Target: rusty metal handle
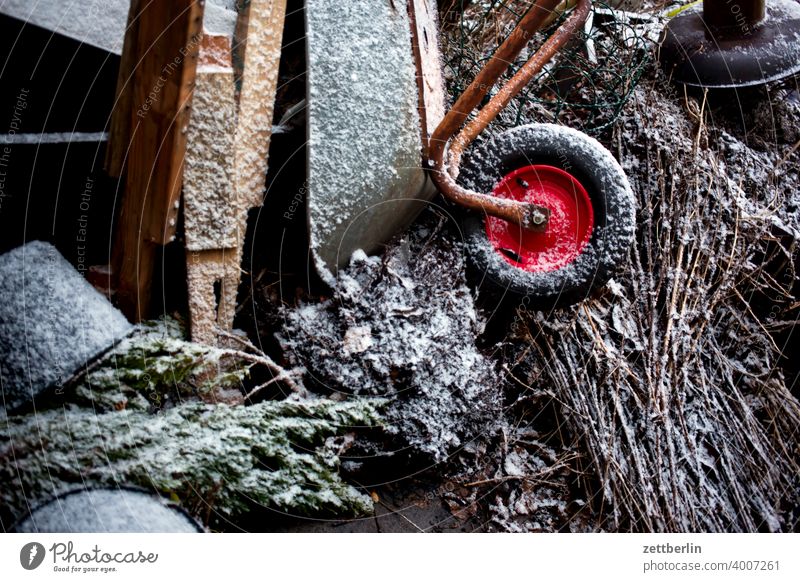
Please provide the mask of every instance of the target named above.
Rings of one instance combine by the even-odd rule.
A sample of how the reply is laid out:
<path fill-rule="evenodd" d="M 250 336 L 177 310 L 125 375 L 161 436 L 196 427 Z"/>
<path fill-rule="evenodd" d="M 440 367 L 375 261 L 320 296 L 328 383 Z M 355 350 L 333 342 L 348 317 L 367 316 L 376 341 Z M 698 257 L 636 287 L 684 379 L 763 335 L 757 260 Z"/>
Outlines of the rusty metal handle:
<path fill-rule="evenodd" d="M 452 138 L 514 59 L 529 41 L 533 33 L 545 23 L 562 0 L 544 0 L 534 5 L 471 83 L 435 130 L 430 141 L 430 161 L 433 179 L 440 191 L 450 200 L 469 209 L 478 210 L 518 225 L 529 230 L 540 231 L 546 228 L 550 210 L 541 206 L 499 198 L 469 190 L 456 184 L 448 163 L 448 157 L 457 161 L 464 150 L 530 81 L 585 22 L 592 7 L 592 0 L 579 0 L 569 17 L 547 40 L 515 75 L 491 99 L 454 139 Z"/>

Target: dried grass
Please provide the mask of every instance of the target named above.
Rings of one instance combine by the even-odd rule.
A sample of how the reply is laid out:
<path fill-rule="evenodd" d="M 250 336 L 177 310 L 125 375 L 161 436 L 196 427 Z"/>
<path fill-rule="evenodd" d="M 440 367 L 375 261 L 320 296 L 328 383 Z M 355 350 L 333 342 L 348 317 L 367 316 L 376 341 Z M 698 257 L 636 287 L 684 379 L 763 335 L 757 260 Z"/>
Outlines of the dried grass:
<path fill-rule="evenodd" d="M 647 531 L 773 531 L 797 528 L 792 511 L 798 504 L 800 465 L 798 438 L 800 405 L 789 391 L 778 363 L 780 349 L 765 326 L 760 301 L 771 297 L 774 330 L 790 324 L 791 288 L 795 281 L 791 248 L 785 248 L 775 236 L 770 212 L 752 212 L 760 193 L 741 191 L 742 170 L 710 148 L 705 112 L 693 121 L 664 93 L 669 87 L 656 84 L 638 89 L 626 113 L 626 122 L 615 129 L 617 155 L 626 167 L 639 200 L 638 243 L 620 277 L 602 296 L 571 310 L 520 314 L 522 335 L 530 349 L 519 361 L 528 361 L 530 386 L 547 391 L 557 404 L 571 446 L 585 454 L 575 469 L 591 476 L 583 482 L 597 515 L 596 529 Z M 793 190 L 790 183 L 763 184 L 772 198 Z M 711 131 L 712 144 L 720 132 Z"/>

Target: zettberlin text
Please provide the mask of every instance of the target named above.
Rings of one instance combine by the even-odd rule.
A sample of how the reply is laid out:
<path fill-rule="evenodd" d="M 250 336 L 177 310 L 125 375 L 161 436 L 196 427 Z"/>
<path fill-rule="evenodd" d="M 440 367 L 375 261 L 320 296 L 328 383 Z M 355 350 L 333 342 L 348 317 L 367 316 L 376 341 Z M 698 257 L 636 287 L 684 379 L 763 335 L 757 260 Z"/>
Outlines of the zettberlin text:
<path fill-rule="evenodd" d="M 687 543 L 682 545 L 675 545 L 668 543 L 655 545 L 644 545 L 642 553 L 659 554 L 695 554 L 702 553 L 702 549 L 700 545 Z"/>

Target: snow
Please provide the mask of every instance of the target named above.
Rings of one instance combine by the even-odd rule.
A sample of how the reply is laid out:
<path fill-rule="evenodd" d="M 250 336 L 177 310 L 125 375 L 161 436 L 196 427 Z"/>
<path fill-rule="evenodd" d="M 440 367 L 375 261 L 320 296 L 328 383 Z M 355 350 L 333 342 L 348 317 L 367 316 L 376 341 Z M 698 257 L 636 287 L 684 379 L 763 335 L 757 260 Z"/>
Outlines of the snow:
<path fill-rule="evenodd" d="M 310 244 L 318 271 L 329 282 L 339 267 L 346 265 L 356 248 L 372 253 L 388 238 L 405 227 L 422 208 L 414 199 L 429 199 L 434 194 L 421 167 L 421 144 L 415 69 L 412 59 L 409 18 L 406 9 L 383 0 L 309 0 L 306 4 L 308 54 L 308 216 L 310 227 Z"/>
<path fill-rule="evenodd" d="M 423 219 L 397 241 L 384 257 L 369 257 L 362 251 L 355 252 L 349 266 L 342 270 L 329 300 L 284 310 L 285 324 L 278 336 L 289 361 L 308 370 L 307 384 L 314 384 L 317 392 L 390 396 L 392 400 L 385 414 L 385 430 L 398 436 L 412 450 L 439 462 L 476 435 L 492 433 L 499 411 L 499 379 L 491 361 L 477 349 L 474 342 L 482 324 L 474 305 L 472 294 L 465 284 L 463 258 L 459 247 L 443 233 L 431 227 L 432 213 L 426 212 Z"/>
<path fill-rule="evenodd" d="M 196 533 L 204 531 L 199 525 L 174 505 L 169 505 L 158 497 L 141 491 L 128 489 L 89 489 L 73 491 L 60 496 L 34 510 L 29 517 L 15 527 L 16 533 Z"/>
<path fill-rule="evenodd" d="M 12 409 L 26 404 L 49 388 L 62 384 L 134 329 L 124 317 L 77 272 L 50 243 L 34 241 L 0 256 L 0 338 L 0 370 L 5 408 Z"/>

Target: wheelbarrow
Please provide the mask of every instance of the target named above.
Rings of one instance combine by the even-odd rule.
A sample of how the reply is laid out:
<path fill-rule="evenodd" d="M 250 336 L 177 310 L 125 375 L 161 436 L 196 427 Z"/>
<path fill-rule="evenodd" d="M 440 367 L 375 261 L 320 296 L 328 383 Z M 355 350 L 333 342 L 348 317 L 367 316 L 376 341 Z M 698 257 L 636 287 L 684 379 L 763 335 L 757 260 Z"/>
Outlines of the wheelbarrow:
<path fill-rule="evenodd" d="M 335 274 L 358 248 L 371 253 L 408 224 L 438 192 L 458 207 L 468 260 L 482 288 L 534 298 L 542 304 L 575 302 L 609 279 L 626 258 L 634 234 L 635 202 L 626 175 L 610 153 L 596 140 L 576 130 L 551 124 L 525 125 L 490 138 L 469 152 L 470 144 L 584 24 L 591 9 L 591 0 L 579 0 L 566 19 L 509 81 L 502 85 L 476 114 L 470 117 L 537 30 L 552 21 L 561 0 L 542 0 L 534 5 L 446 114 L 435 88 L 443 85 L 436 38 L 435 1 L 361 0 L 344 5 L 333 0 L 307 0 L 308 78 L 308 210 L 311 251 L 317 270 L 325 281 L 335 285 Z"/>

